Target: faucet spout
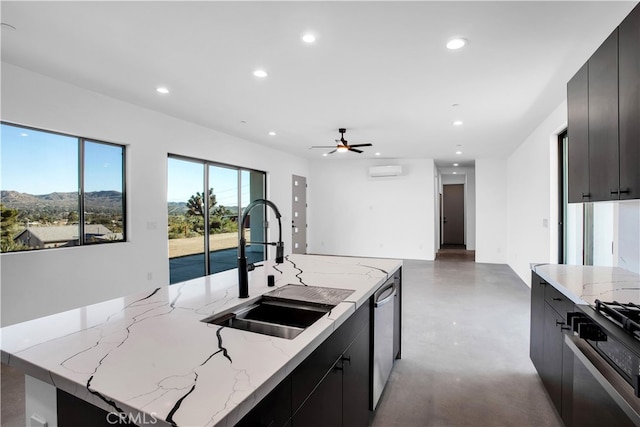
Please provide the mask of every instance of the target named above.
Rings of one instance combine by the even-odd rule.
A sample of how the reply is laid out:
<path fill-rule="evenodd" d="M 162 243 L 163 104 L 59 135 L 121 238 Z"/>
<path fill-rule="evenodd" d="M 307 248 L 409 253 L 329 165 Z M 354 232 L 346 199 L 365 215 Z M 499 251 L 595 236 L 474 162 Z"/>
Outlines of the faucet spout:
<path fill-rule="evenodd" d="M 264 199 L 256 199 L 249 204 L 243 212 L 239 226 L 240 226 L 239 252 L 238 259 L 238 276 L 239 298 L 249 298 L 248 287 L 248 271 L 252 271 L 256 266 L 247 262 L 246 253 L 245 223 L 249 213 L 255 207 L 259 205 L 269 206 L 273 210 L 278 221 L 278 227 L 279 231 L 277 243 L 265 243 L 276 246 L 276 257 L 275 261 L 278 265 L 284 262 L 284 245 L 282 239 L 282 234 L 281 215 L 276 205 L 271 201 Z"/>

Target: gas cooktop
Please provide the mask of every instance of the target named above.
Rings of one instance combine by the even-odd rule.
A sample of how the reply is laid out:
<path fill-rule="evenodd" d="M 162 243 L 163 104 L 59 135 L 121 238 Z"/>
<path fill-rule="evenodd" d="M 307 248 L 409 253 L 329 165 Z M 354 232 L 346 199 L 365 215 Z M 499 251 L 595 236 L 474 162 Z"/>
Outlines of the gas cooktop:
<path fill-rule="evenodd" d="M 610 302 L 603 302 L 599 300 L 596 300 L 595 309 L 600 313 L 621 327 L 636 339 L 640 341 L 640 306 L 632 303 L 620 303 L 616 301 Z"/>

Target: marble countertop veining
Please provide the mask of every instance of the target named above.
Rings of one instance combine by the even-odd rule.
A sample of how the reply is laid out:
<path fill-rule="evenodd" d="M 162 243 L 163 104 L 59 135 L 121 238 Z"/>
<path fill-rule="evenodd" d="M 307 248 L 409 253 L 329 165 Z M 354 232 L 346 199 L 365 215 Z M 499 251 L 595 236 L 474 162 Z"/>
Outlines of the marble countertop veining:
<path fill-rule="evenodd" d="M 2 362 L 14 366 L 26 373 L 110 412 L 116 411 L 139 416 L 146 414 L 167 425 L 190 426 L 231 426 L 241 419 L 255 404 L 265 396 L 358 308 L 389 277 L 403 265 L 400 260 L 304 255 L 288 255 L 283 264 L 276 265 L 271 261 L 249 273 L 249 299 L 238 299 L 237 269 L 156 289 L 145 293 L 119 298 L 6 327 L 0 330 Z M 232 311 L 235 306 L 249 302 L 274 289 L 266 286 L 268 274 L 275 274 L 276 287 L 293 284 L 351 289 L 356 291 L 292 341 L 201 322 L 205 317 Z"/>
<path fill-rule="evenodd" d="M 595 305 L 595 300 L 608 301 L 617 301 L 621 303 L 629 303 L 640 304 L 640 275 L 617 267 L 585 266 L 554 264 L 532 264 L 531 269 L 537 274 L 577 304 L 584 304 Z"/>

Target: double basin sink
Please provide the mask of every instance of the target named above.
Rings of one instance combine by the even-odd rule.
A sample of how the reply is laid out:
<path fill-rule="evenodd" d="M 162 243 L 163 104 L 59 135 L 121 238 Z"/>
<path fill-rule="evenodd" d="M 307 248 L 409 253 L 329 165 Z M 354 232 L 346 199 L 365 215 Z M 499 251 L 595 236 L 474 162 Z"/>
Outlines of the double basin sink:
<path fill-rule="evenodd" d="M 233 312 L 206 317 L 202 322 L 288 339 L 293 339 L 318 320 L 329 312 L 340 302 L 355 291 L 352 290 L 294 285 L 287 285 L 263 295 L 259 300 L 239 306 Z"/>

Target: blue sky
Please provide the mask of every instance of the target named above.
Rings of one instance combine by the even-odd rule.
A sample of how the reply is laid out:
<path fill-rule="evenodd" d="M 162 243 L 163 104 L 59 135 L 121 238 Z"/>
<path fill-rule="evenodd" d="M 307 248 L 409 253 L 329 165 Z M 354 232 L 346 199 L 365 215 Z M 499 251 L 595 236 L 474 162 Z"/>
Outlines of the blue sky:
<path fill-rule="evenodd" d="M 78 138 L 33 130 L 2 124 L 0 144 L 0 189 L 11 190 L 36 195 L 42 195 L 57 192 L 74 192 L 78 190 Z M 122 191 L 122 171 L 121 148 L 110 145 L 89 142 L 85 144 L 85 192 L 108 190 Z"/>
<path fill-rule="evenodd" d="M 78 190 L 78 138 L 2 124 L 0 144 L 0 189 L 16 191 L 36 195 L 42 195 L 57 192 L 74 192 Z M 85 192 L 110 190 L 122 192 L 122 164 L 120 147 L 88 141 L 85 144 Z M 171 202 L 185 202 L 197 192 L 203 192 L 203 163 L 168 158 L 168 187 L 167 200 Z M 227 206 L 237 206 L 238 169 L 216 166 L 209 166 L 209 174 L 210 186 L 214 188 L 218 203 Z M 242 171 L 242 205 L 248 204 L 250 183 L 248 171 Z"/>
<path fill-rule="evenodd" d="M 197 192 L 203 192 L 203 187 L 204 165 L 200 163 L 172 158 L 168 158 L 168 189 L 167 200 L 170 202 L 185 202 L 193 195 Z M 227 206 L 237 206 L 238 170 L 231 168 L 227 168 L 216 166 L 209 166 L 209 177 L 210 187 L 212 187 L 218 203 Z M 250 184 L 248 177 L 248 172 L 242 170 L 242 196 L 243 202 L 248 199 L 248 195 Z"/>

